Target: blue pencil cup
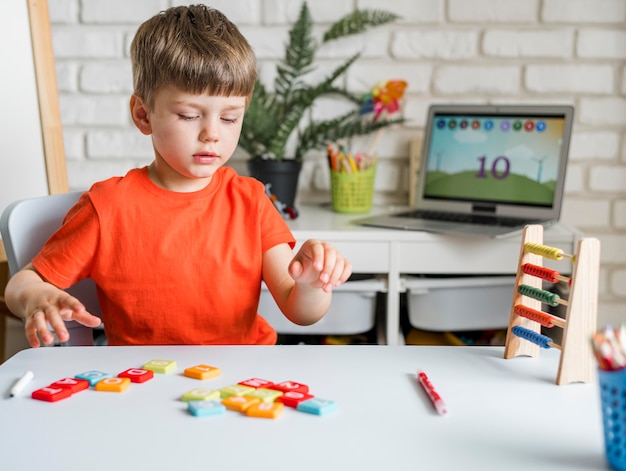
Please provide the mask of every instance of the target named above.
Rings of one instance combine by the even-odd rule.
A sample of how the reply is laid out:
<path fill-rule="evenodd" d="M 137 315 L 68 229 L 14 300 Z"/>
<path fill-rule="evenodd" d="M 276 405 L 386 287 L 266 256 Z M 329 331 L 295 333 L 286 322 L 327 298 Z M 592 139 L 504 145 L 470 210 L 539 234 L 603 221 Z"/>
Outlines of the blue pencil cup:
<path fill-rule="evenodd" d="M 613 469 L 620 471 L 626 471 L 626 369 L 615 371 L 609 371 L 599 370 L 599 379 L 605 446 L 605 451 L 607 460 Z"/>

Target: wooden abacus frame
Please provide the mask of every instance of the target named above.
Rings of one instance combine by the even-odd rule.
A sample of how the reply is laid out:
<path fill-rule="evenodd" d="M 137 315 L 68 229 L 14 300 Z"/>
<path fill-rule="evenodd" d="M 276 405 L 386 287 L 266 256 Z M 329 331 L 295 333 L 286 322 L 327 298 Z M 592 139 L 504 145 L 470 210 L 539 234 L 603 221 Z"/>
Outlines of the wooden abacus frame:
<path fill-rule="evenodd" d="M 600 244 L 596 238 L 582 238 L 577 245 L 577 252 L 573 255 L 562 254 L 564 258 L 572 259 L 572 272 L 565 321 L 560 323 L 563 329 L 561 345 L 549 344 L 561 350 L 556 382 L 557 386 L 573 382 L 592 382 L 595 377 L 594 357 L 591 342 L 592 334 L 596 331 Z M 541 311 L 541 301 L 524 296 L 518 292 L 518 287 L 523 284 L 540 289 L 543 279 L 523 272 L 522 267 L 527 263 L 542 267 L 543 256 L 529 252 L 526 248 L 526 243 L 543 244 L 543 225 L 527 225 L 523 232 L 517 274 L 505 344 L 504 356 L 505 360 L 524 355 L 534 357 L 538 356 L 540 346 L 513 333 L 513 328 L 518 325 L 539 335 L 541 326 L 539 322 L 518 315 L 515 311 L 517 304 Z M 546 247 L 549 251 L 558 249 Z"/>

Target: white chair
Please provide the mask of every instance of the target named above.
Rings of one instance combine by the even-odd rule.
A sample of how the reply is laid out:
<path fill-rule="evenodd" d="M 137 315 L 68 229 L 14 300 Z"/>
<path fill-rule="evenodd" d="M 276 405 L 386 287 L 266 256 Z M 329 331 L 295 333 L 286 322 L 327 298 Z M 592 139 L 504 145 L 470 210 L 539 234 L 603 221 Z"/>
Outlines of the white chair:
<path fill-rule="evenodd" d="M 9 266 L 9 273 L 13 275 L 32 260 L 49 237 L 59 228 L 66 213 L 77 201 L 82 192 L 75 192 L 25 199 L 11 203 L 3 212 L 0 218 L 0 232 L 5 249 Z M 91 314 L 101 317 L 101 311 L 97 296 L 95 283 L 90 279 L 84 279 L 66 290 L 80 300 Z M 73 321 L 66 322 L 71 339 L 64 345 L 94 345 L 94 334 L 92 329 Z"/>

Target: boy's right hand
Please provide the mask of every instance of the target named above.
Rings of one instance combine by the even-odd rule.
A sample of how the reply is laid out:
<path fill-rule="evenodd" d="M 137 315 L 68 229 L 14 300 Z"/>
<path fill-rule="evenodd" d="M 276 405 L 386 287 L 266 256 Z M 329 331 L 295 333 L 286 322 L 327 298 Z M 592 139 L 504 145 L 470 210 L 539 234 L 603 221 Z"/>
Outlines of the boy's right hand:
<path fill-rule="evenodd" d="M 87 327 L 96 327 L 100 325 L 101 319 L 89 313 L 80 301 L 66 292 L 43 280 L 30 264 L 10 278 L 5 293 L 6 303 L 11 312 L 25 321 L 25 331 L 26 337 L 31 347 L 38 347 L 42 344 L 49 345 L 55 340 L 51 330 L 55 332 L 59 342 L 65 342 L 69 340 L 69 334 L 64 321 L 73 320 Z"/>
<path fill-rule="evenodd" d="M 44 345 L 49 345 L 54 342 L 54 337 L 50 329 L 55 332 L 59 342 L 67 342 L 70 336 L 64 321 L 72 320 L 88 327 L 96 327 L 100 325 L 101 319 L 89 313 L 79 300 L 65 292 L 49 284 L 50 289 L 45 290 L 46 295 L 31 300 L 32 308 L 27 310 L 25 314 L 25 334 L 31 347 L 40 347 L 40 338 Z"/>

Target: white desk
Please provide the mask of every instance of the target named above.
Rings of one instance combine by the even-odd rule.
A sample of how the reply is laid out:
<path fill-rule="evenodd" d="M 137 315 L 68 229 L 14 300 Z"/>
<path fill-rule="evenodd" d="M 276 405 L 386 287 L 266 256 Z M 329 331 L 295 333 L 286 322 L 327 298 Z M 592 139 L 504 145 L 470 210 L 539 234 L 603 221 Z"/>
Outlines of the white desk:
<path fill-rule="evenodd" d="M 19 397 L 0 397 L 0 468 L 7 470 L 141 470 L 242 469 L 318 471 L 322 469 L 376 471 L 395 469 L 446 470 L 606 470 L 597 384 L 554 385 L 559 353 L 550 349 L 535 359 L 522 357 L 504 361 L 501 347 L 329 346 L 248 347 L 77 347 L 33 349 L 22 351 L 0 366 L 0 389 L 7 392 L 17 378 L 30 368 L 36 376 Z M 276 420 L 249 418 L 231 410 L 218 417 L 197 418 L 187 413 L 185 404 L 177 399 L 193 387 L 220 388 L 251 377 L 259 377 L 274 381 L 292 380 L 308 384 L 315 395 L 337 401 L 340 410 L 322 418 L 288 409 Z M 133 384 L 123 394 L 87 390 L 54 404 L 30 399 L 31 392 L 64 377 L 94 369 L 116 374 L 154 359 L 176 360 L 177 372 L 158 376 L 144 384 Z M 425 370 L 449 409 L 447 416 L 438 416 L 414 379 L 417 368 Z M 184 368 L 202 363 L 220 367 L 223 375 L 202 382 L 182 376 Z"/>
<path fill-rule="evenodd" d="M 399 345 L 399 296 L 403 289 L 401 274 L 450 275 L 514 275 L 517 268 L 521 239 L 521 235 L 500 239 L 460 236 L 411 231 L 391 230 L 361 226 L 350 222 L 364 215 L 347 215 L 333 212 L 329 206 L 299 206 L 300 217 L 288 222 L 298 243 L 310 239 L 318 239 L 330 242 L 342 252 L 352 263 L 354 273 L 367 273 L 385 275 L 387 280 L 387 315 L 385 331 L 387 345 Z M 559 224 L 546 229 L 543 240 L 546 245 L 562 248 L 566 253 L 574 253 L 581 234 L 572 229 Z"/>

